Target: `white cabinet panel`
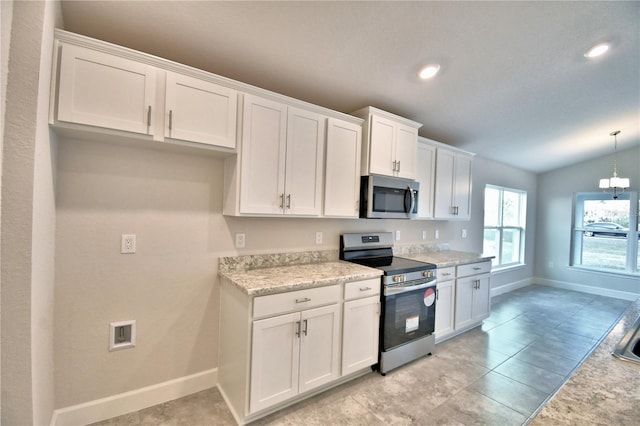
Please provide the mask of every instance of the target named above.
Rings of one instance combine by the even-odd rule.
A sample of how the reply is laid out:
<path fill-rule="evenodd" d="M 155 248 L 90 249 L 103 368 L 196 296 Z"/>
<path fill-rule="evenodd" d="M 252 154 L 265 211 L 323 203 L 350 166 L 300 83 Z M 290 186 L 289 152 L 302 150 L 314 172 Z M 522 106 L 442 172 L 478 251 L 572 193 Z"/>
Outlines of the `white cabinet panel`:
<path fill-rule="evenodd" d="M 300 313 L 292 313 L 262 320 L 254 321 L 252 341 L 250 411 L 255 412 L 295 396 L 298 392 L 298 373 L 300 340 L 298 336 L 300 323 Z"/>
<path fill-rule="evenodd" d="M 301 332 L 299 386 L 299 393 L 307 391 L 337 379 L 340 372 L 339 365 L 340 343 L 340 309 L 338 304 L 327 306 L 301 312 Z"/>
<path fill-rule="evenodd" d="M 284 213 L 298 215 L 320 215 L 321 211 L 322 193 L 323 159 L 325 136 L 325 116 L 296 108 L 288 107 L 285 184 L 284 190 L 286 203 Z"/>
<path fill-rule="evenodd" d="M 396 125 L 394 122 L 383 117 L 372 116 L 370 126 L 370 142 L 369 173 L 391 176 L 395 176 L 395 166 L 396 162 L 395 155 L 395 133 Z"/>
<path fill-rule="evenodd" d="M 219 146 L 229 148 L 235 148 L 236 126 L 237 91 L 206 81 L 175 73 L 167 73 L 165 114 L 165 137 Z"/>
<path fill-rule="evenodd" d="M 471 171 L 472 165 L 472 158 L 470 155 L 440 148 L 437 148 L 436 159 L 435 216 L 436 219 L 460 219 L 467 220 L 470 218 L 472 179 Z"/>
<path fill-rule="evenodd" d="M 396 127 L 396 138 L 395 157 L 397 162 L 396 165 L 396 176 L 408 179 L 416 179 L 416 166 L 417 140 L 418 129 L 400 124 Z"/>
<path fill-rule="evenodd" d="M 258 214 L 282 214 L 284 203 L 284 190 L 286 147 L 286 133 L 287 111 L 286 106 L 280 103 L 245 94 L 244 98 L 242 131 L 243 131 L 241 154 L 239 160 L 241 164 L 240 193 L 240 212 Z"/>
<path fill-rule="evenodd" d="M 434 201 L 435 167 L 436 148 L 425 143 L 418 143 L 417 153 L 416 180 L 420 183 L 418 201 L 418 218 L 433 218 L 434 214 L 433 209 Z"/>
<path fill-rule="evenodd" d="M 361 150 L 362 126 L 333 118 L 329 118 L 327 122 L 326 160 L 324 183 L 324 216 L 357 218 L 359 214 L 359 203 Z"/>
<path fill-rule="evenodd" d="M 435 330 L 435 336 L 437 340 L 441 339 L 454 332 L 455 295 L 455 288 L 453 279 L 448 281 L 438 281 L 436 291 L 436 307 Z"/>
<path fill-rule="evenodd" d="M 153 134 L 153 110 L 156 104 L 156 68 L 145 64 L 74 45 L 64 44 L 62 48 L 59 81 L 57 119 L 61 121 L 151 135 Z"/>
<path fill-rule="evenodd" d="M 342 360 L 342 375 L 346 375 L 357 371 L 377 363 L 378 359 L 379 328 L 380 312 L 380 300 L 379 296 L 372 296 L 366 298 L 348 301 L 344 302 L 343 333 Z"/>

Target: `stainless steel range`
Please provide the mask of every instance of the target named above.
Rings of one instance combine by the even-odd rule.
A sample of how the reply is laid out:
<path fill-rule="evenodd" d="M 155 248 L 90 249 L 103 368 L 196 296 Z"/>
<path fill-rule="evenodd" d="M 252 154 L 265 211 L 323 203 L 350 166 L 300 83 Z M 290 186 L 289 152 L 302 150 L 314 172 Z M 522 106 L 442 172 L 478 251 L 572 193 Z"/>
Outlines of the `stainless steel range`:
<path fill-rule="evenodd" d="M 340 259 L 383 270 L 381 294 L 380 348 L 378 369 L 382 375 L 397 367 L 433 352 L 435 347 L 434 327 L 435 323 L 436 295 L 436 265 L 429 263 L 393 256 L 393 237 L 391 232 L 342 234 L 340 241 Z"/>

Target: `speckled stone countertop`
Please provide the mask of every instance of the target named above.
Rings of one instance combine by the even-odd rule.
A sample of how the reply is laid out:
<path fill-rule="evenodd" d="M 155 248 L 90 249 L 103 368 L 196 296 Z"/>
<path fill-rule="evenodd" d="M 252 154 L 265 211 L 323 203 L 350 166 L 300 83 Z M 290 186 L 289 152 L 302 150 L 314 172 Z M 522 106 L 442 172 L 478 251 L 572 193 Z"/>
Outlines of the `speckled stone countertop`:
<path fill-rule="evenodd" d="M 632 326 L 640 314 L 640 298 L 627 309 L 620 321 L 568 381 L 552 398 L 529 424 L 539 426 L 556 425 L 640 425 L 640 364 L 622 360 L 611 355 L 617 344 Z"/>
<path fill-rule="evenodd" d="M 329 285 L 378 277 L 382 275 L 382 271 L 348 262 L 337 260 L 337 251 L 307 252 L 228 257 L 219 258 L 219 275 L 223 281 L 235 286 L 250 296 L 257 296 Z"/>
<path fill-rule="evenodd" d="M 446 245 L 437 246 L 427 245 L 413 245 L 409 246 L 394 247 L 394 255 L 425 262 L 434 263 L 440 268 L 479 262 L 493 259 L 493 256 L 484 256 L 478 253 L 449 250 Z"/>

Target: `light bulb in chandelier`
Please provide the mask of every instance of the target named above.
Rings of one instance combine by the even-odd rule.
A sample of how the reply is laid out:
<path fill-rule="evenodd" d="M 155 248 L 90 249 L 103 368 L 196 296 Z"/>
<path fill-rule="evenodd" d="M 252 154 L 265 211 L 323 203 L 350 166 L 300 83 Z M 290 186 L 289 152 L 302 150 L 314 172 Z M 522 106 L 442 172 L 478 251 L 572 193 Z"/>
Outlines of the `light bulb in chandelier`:
<path fill-rule="evenodd" d="M 613 196 L 613 199 L 617 199 L 630 185 L 630 178 L 625 178 L 619 177 L 617 173 L 617 135 L 621 132 L 618 130 L 611 133 L 610 132 L 610 136 L 614 136 L 614 156 L 613 173 L 612 177 L 608 178 L 604 178 L 600 179 L 599 184 L 599 188 L 606 192 L 612 192 Z"/>

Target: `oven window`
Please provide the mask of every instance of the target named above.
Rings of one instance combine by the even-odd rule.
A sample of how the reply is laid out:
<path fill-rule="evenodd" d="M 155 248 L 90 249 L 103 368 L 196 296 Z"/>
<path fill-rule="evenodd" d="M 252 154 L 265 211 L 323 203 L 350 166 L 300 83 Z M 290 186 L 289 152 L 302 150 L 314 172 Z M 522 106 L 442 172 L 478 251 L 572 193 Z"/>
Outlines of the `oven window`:
<path fill-rule="evenodd" d="M 385 297 L 384 302 L 383 331 L 383 350 L 387 350 L 416 339 L 429 335 L 434 332 L 435 312 L 435 299 L 434 286 L 413 291 Z"/>

